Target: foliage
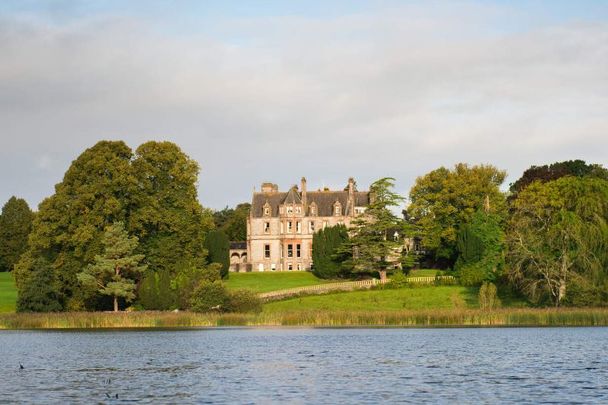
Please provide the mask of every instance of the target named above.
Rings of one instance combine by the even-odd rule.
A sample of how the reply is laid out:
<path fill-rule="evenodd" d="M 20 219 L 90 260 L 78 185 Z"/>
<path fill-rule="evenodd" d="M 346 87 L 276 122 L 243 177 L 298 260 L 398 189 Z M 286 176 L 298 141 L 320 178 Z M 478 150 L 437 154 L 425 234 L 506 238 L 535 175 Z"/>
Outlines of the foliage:
<path fill-rule="evenodd" d="M 473 216 L 470 222 L 463 225 L 458 236 L 457 245 L 459 256 L 455 265 L 455 269 L 463 285 L 478 285 L 485 281 L 494 281 L 499 277 L 504 266 L 505 235 L 501 223 L 501 218 L 495 214 L 478 211 Z"/>
<path fill-rule="evenodd" d="M 34 215 L 25 200 L 11 197 L 3 207 L 0 217 L 0 272 L 7 271 L 12 271 L 15 265 L 27 247 L 28 237 L 31 230 Z"/>
<path fill-rule="evenodd" d="M 391 282 L 386 285 L 390 288 L 402 288 L 408 286 L 408 279 L 404 272 L 400 271 L 395 271 L 391 277 L 390 281 Z"/>
<path fill-rule="evenodd" d="M 579 178 L 569 176 L 545 183 L 534 182 L 520 192 L 512 204 L 512 216 L 509 222 L 507 239 L 509 249 L 508 253 L 509 275 L 511 281 L 534 303 L 550 302 L 557 306 L 563 303 L 576 303 L 579 298 L 575 296 L 582 291 L 592 292 L 606 287 L 608 266 L 608 181 L 596 178 Z M 600 301 L 594 300 L 594 304 L 606 304 L 605 296 L 595 294 Z M 567 289 L 568 285 L 576 288 Z"/>
<path fill-rule="evenodd" d="M 139 264 L 144 259 L 144 255 L 132 253 L 138 248 L 138 237 L 130 237 L 124 227 L 123 222 L 118 222 L 106 228 L 102 241 L 103 253 L 95 257 L 94 263 L 88 266 L 85 271 L 78 274 L 78 279 L 84 286 L 95 290 L 100 294 L 114 297 L 114 311 L 118 311 L 118 297 L 123 298 L 127 303 L 135 299 L 135 283 L 147 267 Z"/>
<path fill-rule="evenodd" d="M 228 291 L 228 297 L 229 295 L 226 311 L 229 312 L 236 312 L 241 313 L 254 312 L 258 313 L 262 311 L 262 300 L 258 297 L 256 293 L 250 290 L 244 289 L 237 289 L 239 290 Z"/>
<path fill-rule="evenodd" d="M 200 267 L 205 263 L 205 251 L 203 247 L 204 233 L 213 226 L 210 213 L 204 210 L 198 202 L 196 186 L 199 169 L 198 164 L 181 151 L 178 146 L 170 142 L 156 142 L 152 141 L 143 144 L 137 148 L 132 165 L 133 174 L 138 186 L 137 192 L 132 195 L 131 208 L 129 215 L 129 231 L 140 239 L 139 252 L 145 255 L 148 266 L 155 271 L 165 269 L 173 272 L 178 264 L 185 260 L 196 261 Z"/>
<path fill-rule="evenodd" d="M 116 221 L 122 221 L 126 219 L 135 182 L 130 170 L 131 150 L 122 142 L 102 141 L 84 152 L 71 164 L 62 181 L 55 188 L 55 194 L 42 202 L 33 223 L 28 249 L 15 268 L 17 285 L 20 290 L 25 287 L 35 259 L 44 258 L 50 262 L 62 301 L 68 308 L 85 301 L 76 275 L 92 261 L 102 251 L 101 240 L 104 228 Z"/>
<path fill-rule="evenodd" d="M 402 237 L 405 233 L 405 223 L 392 212 L 391 208 L 399 205 L 404 199 L 392 191 L 394 184 L 394 178 L 383 178 L 374 182 L 370 187 L 370 202 L 364 214 L 357 217 L 351 222 L 352 227 L 349 231 L 352 236 L 337 252 L 338 254 L 351 255 L 351 259 L 344 263 L 350 271 L 357 273 L 379 272 L 381 279 L 385 279 L 387 272 L 399 267 L 403 245 Z M 393 235 L 396 230 L 401 237 L 394 239 Z"/>
<path fill-rule="evenodd" d="M 245 241 L 247 237 L 247 220 L 251 207 L 251 203 L 242 203 L 237 205 L 234 209 L 227 207 L 219 211 L 215 211 L 213 214 L 213 218 L 216 229 L 220 230 L 225 233 L 230 241 Z"/>
<path fill-rule="evenodd" d="M 217 230 L 210 230 L 205 239 L 204 245 L 208 252 L 207 259 L 208 263 L 216 263 L 220 265 L 220 273 L 222 278 L 227 278 L 229 274 L 229 270 L 230 262 L 229 255 L 230 243 L 228 238 L 224 232 Z"/>
<path fill-rule="evenodd" d="M 458 231 L 462 226 L 470 221 L 474 214 L 486 205 L 491 213 L 503 218 L 506 216 L 506 202 L 505 197 L 499 188 L 506 176 L 506 172 L 499 170 L 493 166 L 489 165 L 470 166 L 459 162 L 452 170 L 441 167 L 417 179 L 410 192 L 410 204 L 407 210 L 408 221 L 414 224 L 425 250 L 429 250 L 437 262 L 443 262 L 446 267 L 452 267 L 458 257 L 457 243 Z"/>
<path fill-rule="evenodd" d="M 320 230 L 313 235 L 312 250 L 312 257 L 314 265 L 312 272 L 316 276 L 323 279 L 329 279 L 336 278 L 342 275 L 342 263 L 349 257 L 344 253 L 338 253 L 338 248 L 348 241 L 348 233 L 345 225 L 338 225 L 333 227 L 329 227 Z"/>
<path fill-rule="evenodd" d="M 196 288 L 191 297 L 190 302 L 190 309 L 195 312 L 209 312 L 216 311 L 220 312 L 225 310 L 228 308 L 229 300 L 229 295 L 228 291 L 221 281 L 216 281 L 212 282 L 204 281 Z"/>
<path fill-rule="evenodd" d="M 516 194 L 535 181 L 546 182 L 558 179 L 565 176 L 586 177 L 594 177 L 608 180 L 608 170 L 597 164 L 587 164 L 581 160 L 572 160 L 568 161 L 558 162 L 549 165 L 537 166 L 532 166 L 523 173 L 522 177 L 510 185 L 510 191 L 514 194 Z"/>
<path fill-rule="evenodd" d="M 480 308 L 484 310 L 492 310 L 500 307 L 501 304 L 497 294 L 497 289 L 494 283 L 489 282 L 485 282 L 481 285 L 478 296 Z"/>
<path fill-rule="evenodd" d="M 220 265 L 217 263 L 213 263 L 202 267 L 194 265 L 196 264 L 186 262 L 181 264 L 178 268 L 177 272 L 171 284 L 172 288 L 177 294 L 177 306 L 181 309 L 185 309 L 189 308 L 191 298 L 194 292 L 199 285 L 204 282 L 215 282 L 221 280 Z"/>
<path fill-rule="evenodd" d="M 148 269 L 145 274 L 138 288 L 138 302 L 147 310 L 168 310 L 178 308 L 178 295 L 176 291 L 172 286 L 173 280 L 169 270 L 163 269 L 156 271 Z"/>
<path fill-rule="evenodd" d="M 55 285 L 54 275 L 49 264 L 45 259 L 40 258 L 35 260 L 31 269 L 32 273 L 29 278 L 30 282 L 26 284 L 24 288 L 19 291 L 17 302 L 17 312 L 52 312 L 59 311 L 63 308 L 60 302 L 60 296 Z"/>

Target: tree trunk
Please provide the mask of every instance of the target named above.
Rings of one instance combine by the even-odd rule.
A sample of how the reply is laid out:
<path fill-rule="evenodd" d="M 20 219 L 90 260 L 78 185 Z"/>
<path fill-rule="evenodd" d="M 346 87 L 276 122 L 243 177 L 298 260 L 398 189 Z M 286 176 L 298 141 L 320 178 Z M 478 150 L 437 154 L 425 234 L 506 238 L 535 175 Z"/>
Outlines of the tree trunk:
<path fill-rule="evenodd" d="M 381 283 L 385 283 L 387 280 L 387 271 L 385 270 L 381 270 L 379 271 L 380 279 Z"/>
<path fill-rule="evenodd" d="M 116 296 L 114 296 L 114 312 L 118 312 L 119 311 L 118 306 L 118 301 Z"/>

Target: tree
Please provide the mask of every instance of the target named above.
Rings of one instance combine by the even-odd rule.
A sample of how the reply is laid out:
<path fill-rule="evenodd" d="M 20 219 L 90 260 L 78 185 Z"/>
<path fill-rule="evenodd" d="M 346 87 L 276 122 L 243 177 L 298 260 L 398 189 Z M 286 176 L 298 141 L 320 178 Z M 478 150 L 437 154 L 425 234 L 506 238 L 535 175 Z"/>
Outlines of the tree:
<path fill-rule="evenodd" d="M 395 179 L 388 177 L 375 181 L 370 187 L 370 202 L 364 214 L 357 217 L 351 222 L 352 228 L 350 229 L 351 239 L 338 250 L 338 254 L 352 254 L 352 259 L 346 262 L 353 272 L 378 272 L 382 281 L 386 280 L 387 272 L 399 266 L 401 258 L 401 250 L 403 246 L 403 239 L 393 237 L 395 230 L 400 235 L 404 234 L 405 224 L 392 212 L 391 208 L 399 205 L 405 199 L 392 191 Z"/>
<path fill-rule="evenodd" d="M 155 271 L 164 269 L 174 273 L 177 265 L 184 261 L 196 261 L 201 267 L 205 261 L 205 252 L 203 245 L 205 232 L 212 227 L 212 220 L 209 213 L 203 209 L 197 199 L 196 185 L 199 171 L 198 164 L 181 151 L 178 146 L 170 142 L 148 142 L 138 147 L 132 164 L 134 177 L 138 186 L 138 192 L 133 194 L 129 219 L 129 231 L 140 239 L 140 252 L 145 255 L 148 266 Z"/>
<path fill-rule="evenodd" d="M 227 236 L 230 241 L 245 241 L 247 237 L 247 219 L 249 215 L 251 204 L 247 203 L 242 203 L 237 205 L 235 209 L 231 209 L 227 207 L 221 211 L 214 212 L 214 220 L 217 229 L 222 230 Z"/>
<path fill-rule="evenodd" d="M 532 166 L 523 173 L 522 177 L 510 185 L 510 191 L 514 196 L 534 181 L 546 182 L 558 179 L 565 176 L 586 177 L 593 177 L 608 180 L 608 170 L 597 164 L 588 164 L 581 160 L 572 160 L 568 161 L 558 162 L 549 165 L 537 166 Z"/>
<path fill-rule="evenodd" d="M 522 191 L 512 203 L 512 214 L 507 231 L 509 275 L 510 279 L 531 301 L 539 303 L 549 301 L 558 306 L 567 299 L 576 300 L 575 294 L 591 293 L 601 298 L 608 284 L 608 181 L 596 178 L 580 178 L 569 176 L 545 183 L 533 182 Z"/>
<path fill-rule="evenodd" d="M 61 311 L 62 307 L 60 300 L 60 296 L 56 288 L 54 275 L 48 261 L 42 258 L 37 258 L 31 266 L 31 274 L 28 276 L 30 281 L 18 292 L 17 307 L 17 312 L 54 312 Z"/>
<path fill-rule="evenodd" d="M 21 256 L 27 248 L 28 238 L 31 231 L 32 223 L 34 215 L 30 209 L 26 201 L 12 196 L 3 207 L 0 217 L 0 272 L 8 271 L 12 271 Z"/>
<path fill-rule="evenodd" d="M 500 216 L 484 211 L 476 212 L 470 221 L 462 226 L 458 235 L 457 246 L 459 255 L 455 267 L 462 284 L 467 285 L 478 285 L 485 281 L 493 282 L 500 276 L 504 263 L 505 237 Z"/>
<path fill-rule="evenodd" d="M 229 259 L 229 253 L 230 245 L 228 237 L 222 231 L 216 230 L 212 230 L 207 233 L 205 240 L 204 245 L 208 252 L 207 260 L 209 264 L 213 263 L 217 263 L 221 265 L 220 272 L 222 278 L 227 278 L 229 273 L 230 260 Z"/>
<path fill-rule="evenodd" d="M 345 225 L 338 225 L 333 227 L 328 227 L 317 232 L 313 236 L 312 250 L 313 268 L 313 273 L 320 278 L 329 279 L 339 277 L 343 273 L 342 264 L 347 258 L 344 253 L 338 254 L 338 248 L 348 241 L 348 233 Z"/>
<path fill-rule="evenodd" d="M 130 168 L 131 150 L 123 141 L 101 141 L 81 154 L 71 165 L 61 182 L 55 186 L 55 194 L 42 202 L 34 219 L 30 236 L 28 249 L 14 269 L 18 288 L 23 287 L 30 274 L 32 265 L 37 258 L 43 258 L 50 263 L 62 302 L 66 309 L 77 310 L 85 308 L 93 308 L 94 302 L 90 300 L 78 281 L 77 276 L 102 250 L 101 240 L 105 228 L 114 222 L 126 220 L 136 185 Z"/>
<path fill-rule="evenodd" d="M 410 204 L 407 211 L 410 223 L 416 227 L 417 233 L 425 250 L 430 251 L 438 262 L 442 262 L 448 266 L 453 266 L 458 256 L 457 245 L 458 230 L 465 224 L 470 221 L 474 213 L 482 209 L 486 201 L 490 204 L 492 213 L 502 218 L 506 217 L 506 202 L 504 194 L 499 189 L 506 176 L 506 172 L 499 170 L 493 166 L 489 165 L 470 166 L 459 162 L 452 170 L 441 167 L 417 179 L 410 192 Z"/>
<path fill-rule="evenodd" d="M 88 266 L 85 271 L 78 274 L 78 279 L 85 287 L 97 289 L 98 294 L 113 296 L 114 312 L 118 312 L 118 298 L 122 298 L 128 303 L 135 298 L 135 283 L 147 266 L 139 264 L 144 259 L 144 255 L 132 253 L 138 248 L 138 237 L 130 237 L 124 227 L 123 222 L 118 222 L 106 228 L 102 242 L 104 249 L 102 255 L 97 255 L 93 264 Z"/>

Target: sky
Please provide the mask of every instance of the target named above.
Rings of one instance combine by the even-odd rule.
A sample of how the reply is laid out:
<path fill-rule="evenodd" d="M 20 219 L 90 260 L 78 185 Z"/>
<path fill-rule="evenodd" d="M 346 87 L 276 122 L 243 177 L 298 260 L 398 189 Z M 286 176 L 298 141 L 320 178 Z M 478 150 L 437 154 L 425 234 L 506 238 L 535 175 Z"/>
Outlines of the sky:
<path fill-rule="evenodd" d="M 5 1 L 0 2 L 0 205 L 14 195 L 24 198 L 34 207 L 53 193 L 73 159 L 100 140 L 124 140 L 132 149 L 149 140 L 171 140 L 200 165 L 199 198 L 203 206 L 218 209 L 251 200 L 251 191 L 269 180 L 285 190 L 306 176 L 309 190 L 325 187 L 342 189 L 353 176 L 362 190 L 379 177 L 395 177 L 399 194 L 407 195 L 416 178 L 441 166 L 450 167 L 459 162 L 494 165 L 508 172 L 505 190 L 527 167 L 575 158 L 608 166 L 608 2 L 602 1 L 160 1 Z"/>

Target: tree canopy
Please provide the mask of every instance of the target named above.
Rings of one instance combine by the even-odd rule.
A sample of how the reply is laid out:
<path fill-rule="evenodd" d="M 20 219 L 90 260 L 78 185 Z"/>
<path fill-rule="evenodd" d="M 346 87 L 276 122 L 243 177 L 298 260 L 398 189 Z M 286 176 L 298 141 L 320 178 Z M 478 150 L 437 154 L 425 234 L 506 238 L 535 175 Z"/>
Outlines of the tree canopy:
<path fill-rule="evenodd" d="M 27 248 L 28 238 L 31 231 L 34 215 L 25 200 L 12 196 L 3 207 L 0 217 L 0 271 L 12 271 L 21 256 Z"/>
<path fill-rule="evenodd" d="M 407 210 L 408 220 L 415 225 L 419 237 L 425 250 L 430 251 L 436 260 L 445 262 L 449 266 L 454 264 L 458 256 L 457 243 L 459 229 L 473 218 L 474 213 L 480 210 L 487 204 L 491 213 L 498 215 L 502 218 L 506 216 L 506 202 L 504 194 L 499 189 L 506 176 L 506 172 L 489 165 L 470 166 L 460 162 L 451 170 L 442 167 L 416 179 L 415 183 L 410 192 L 410 204 Z"/>
<path fill-rule="evenodd" d="M 214 211 L 213 216 L 214 222 L 217 229 L 223 231 L 227 236 L 230 241 L 245 241 L 247 237 L 247 220 L 251 207 L 251 203 L 242 203 L 237 205 L 234 209 L 227 207 L 219 211 Z"/>
<path fill-rule="evenodd" d="M 347 228 L 343 225 L 338 225 L 333 227 L 329 227 L 320 230 L 314 234 L 312 246 L 313 272 L 317 277 L 327 279 L 336 278 L 344 275 L 344 270 L 341 263 L 348 259 L 348 255 L 343 254 L 338 254 L 338 249 L 349 240 Z"/>

